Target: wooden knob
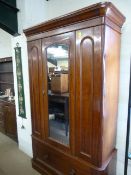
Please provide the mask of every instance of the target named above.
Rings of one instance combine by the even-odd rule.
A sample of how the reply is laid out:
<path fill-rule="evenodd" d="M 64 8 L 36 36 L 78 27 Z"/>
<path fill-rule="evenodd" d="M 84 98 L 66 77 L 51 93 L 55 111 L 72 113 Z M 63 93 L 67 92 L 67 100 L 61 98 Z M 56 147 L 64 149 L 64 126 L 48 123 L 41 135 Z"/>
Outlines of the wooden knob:
<path fill-rule="evenodd" d="M 72 169 L 69 174 L 70 175 L 76 175 L 76 171 L 73 169 Z"/>

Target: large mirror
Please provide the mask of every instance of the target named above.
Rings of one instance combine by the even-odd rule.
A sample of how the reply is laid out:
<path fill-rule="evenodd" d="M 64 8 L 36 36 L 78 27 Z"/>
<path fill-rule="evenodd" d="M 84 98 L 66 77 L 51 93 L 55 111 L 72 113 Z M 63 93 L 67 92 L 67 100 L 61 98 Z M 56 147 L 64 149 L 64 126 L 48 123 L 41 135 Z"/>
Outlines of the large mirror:
<path fill-rule="evenodd" d="M 60 143 L 65 145 L 69 145 L 69 46 L 65 44 L 52 44 L 54 45 L 50 45 L 47 49 L 47 61 L 48 81 L 48 100 L 49 128 L 49 137 L 54 140 Z"/>

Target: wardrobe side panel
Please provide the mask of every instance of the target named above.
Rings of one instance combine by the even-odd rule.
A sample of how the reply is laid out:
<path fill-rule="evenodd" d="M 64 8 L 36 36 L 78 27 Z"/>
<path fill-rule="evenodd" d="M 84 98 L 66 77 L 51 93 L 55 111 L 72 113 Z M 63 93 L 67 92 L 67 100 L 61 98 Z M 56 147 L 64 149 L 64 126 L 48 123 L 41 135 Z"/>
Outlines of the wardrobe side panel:
<path fill-rule="evenodd" d="M 107 26 L 105 26 L 105 44 L 103 62 L 103 163 L 110 157 L 112 152 L 114 151 L 116 142 L 116 135 L 117 119 L 118 103 L 119 83 L 119 68 L 120 60 L 119 62 L 120 54 L 120 33 L 119 33 L 115 31 L 111 28 Z"/>

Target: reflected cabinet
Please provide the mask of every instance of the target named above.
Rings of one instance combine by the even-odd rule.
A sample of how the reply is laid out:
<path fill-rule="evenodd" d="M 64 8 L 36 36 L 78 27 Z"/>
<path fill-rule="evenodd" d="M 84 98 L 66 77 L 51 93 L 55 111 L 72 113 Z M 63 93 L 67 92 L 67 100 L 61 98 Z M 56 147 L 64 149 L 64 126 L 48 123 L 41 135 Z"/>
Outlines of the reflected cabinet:
<path fill-rule="evenodd" d="M 116 169 L 115 167 L 116 163 L 117 152 L 115 148 L 116 129 L 117 121 L 118 97 L 119 71 L 120 40 L 121 32 L 121 28 L 125 20 L 125 18 L 117 8 L 110 2 L 96 4 L 55 19 L 46 22 L 34 27 L 28 29 L 24 31 L 27 37 L 28 43 L 29 68 L 30 82 L 31 107 L 32 119 L 32 135 L 33 153 L 32 166 L 42 174 L 53 175 L 116 175 Z"/>

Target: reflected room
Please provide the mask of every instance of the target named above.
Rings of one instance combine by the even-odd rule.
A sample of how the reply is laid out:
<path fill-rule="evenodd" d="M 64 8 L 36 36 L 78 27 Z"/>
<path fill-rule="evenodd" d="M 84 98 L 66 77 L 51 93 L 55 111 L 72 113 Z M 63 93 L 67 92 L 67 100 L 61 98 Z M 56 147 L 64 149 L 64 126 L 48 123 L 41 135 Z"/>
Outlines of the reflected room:
<path fill-rule="evenodd" d="M 68 75 L 69 69 L 69 49 L 68 45 L 62 44 L 53 44 L 47 48 L 47 61 L 48 81 L 48 104 L 49 124 L 49 136 L 53 139 L 65 145 L 69 145 L 69 80 L 69 73 Z"/>

